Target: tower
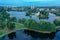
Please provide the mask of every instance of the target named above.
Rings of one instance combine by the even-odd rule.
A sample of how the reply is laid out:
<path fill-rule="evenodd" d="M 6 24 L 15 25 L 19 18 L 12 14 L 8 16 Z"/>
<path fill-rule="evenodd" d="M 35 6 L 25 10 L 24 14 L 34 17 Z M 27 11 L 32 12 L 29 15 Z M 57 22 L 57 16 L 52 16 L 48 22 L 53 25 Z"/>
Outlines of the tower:
<path fill-rule="evenodd" d="M 31 7 L 31 9 L 34 9 L 35 8 L 33 4 Z"/>

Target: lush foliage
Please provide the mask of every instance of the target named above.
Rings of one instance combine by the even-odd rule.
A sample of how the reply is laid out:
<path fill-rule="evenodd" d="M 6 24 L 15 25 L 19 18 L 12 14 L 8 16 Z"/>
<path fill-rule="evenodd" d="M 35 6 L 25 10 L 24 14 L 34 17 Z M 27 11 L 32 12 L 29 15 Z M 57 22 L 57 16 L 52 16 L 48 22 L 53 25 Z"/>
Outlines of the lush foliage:
<path fill-rule="evenodd" d="M 54 11 L 51 12 L 55 14 L 58 16 L 60 16 L 60 11 L 58 10 Z"/>
<path fill-rule="evenodd" d="M 60 18 L 58 18 L 54 20 L 54 24 L 57 26 L 60 26 Z"/>
<path fill-rule="evenodd" d="M 0 35 L 4 34 L 2 33 L 4 32 L 0 32 Z"/>
<path fill-rule="evenodd" d="M 16 21 L 16 18 L 14 17 L 10 17 L 9 13 L 6 13 L 8 12 L 4 9 L 0 9 L 0 29 L 6 28 L 6 27 L 10 29 L 14 28 L 15 26 L 14 25 L 16 24 L 12 23 Z"/>
<path fill-rule="evenodd" d="M 20 19 L 19 18 L 18 22 L 24 24 L 24 22 L 27 20 L 24 18 Z"/>
<path fill-rule="evenodd" d="M 11 30 L 15 29 L 15 23 L 12 22 L 8 22 L 7 25 L 7 27 Z"/>
<path fill-rule="evenodd" d="M 25 26 L 25 27 L 29 28 L 34 29 L 37 27 L 37 22 L 35 20 L 29 19 L 31 20 L 26 20 L 24 24 Z"/>
<path fill-rule="evenodd" d="M 24 27 L 30 28 L 35 30 L 46 31 L 55 32 L 56 30 L 55 25 L 45 21 L 41 21 L 38 23 L 34 20 L 26 20 L 24 25 L 26 26 Z"/>
<path fill-rule="evenodd" d="M 12 17 L 11 16 L 10 21 L 15 22 L 17 21 L 16 17 Z"/>
<path fill-rule="evenodd" d="M 44 10 L 45 11 L 41 11 L 37 9 L 32 9 L 34 10 L 30 9 L 26 11 L 26 16 L 30 16 L 31 18 L 31 15 L 35 15 L 36 13 L 40 12 L 38 16 L 39 19 L 43 18 L 42 19 L 48 18 L 49 12 Z"/>
<path fill-rule="evenodd" d="M 44 31 L 48 31 L 55 32 L 56 30 L 55 25 L 45 21 L 40 21 L 39 26 L 40 24 L 40 30 Z"/>
<path fill-rule="evenodd" d="M 38 16 L 40 20 L 42 18 L 43 19 L 48 18 L 49 12 L 47 11 L 40 11 L 40 15 Z"/>

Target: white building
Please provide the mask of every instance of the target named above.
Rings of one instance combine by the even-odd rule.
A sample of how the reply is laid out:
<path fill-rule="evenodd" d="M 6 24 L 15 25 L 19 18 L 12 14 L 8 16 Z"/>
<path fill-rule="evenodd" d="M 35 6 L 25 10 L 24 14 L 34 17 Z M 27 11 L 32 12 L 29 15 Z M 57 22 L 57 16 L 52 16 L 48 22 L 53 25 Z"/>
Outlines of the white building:
<path fill-rule="evenodd" d="M 55 9 L 51 9 L 51 11 L 57 11 Z"/>
<path fill-rule="evenodd" d="M 48 11 L 49 11 L 49 9 L 45 9 Z"/>
<path fill-rule="evenodd" d="M 42 11 L 46 10 L 43 8 L 38 9 L 41 11 Z"/>
<path fill-rule="evenodd" d="M 40 12 L 39 12 L 35 14 L 35 16 L 39 16 Z"/>
<path fill-rule="evenodd" d="M 31 7 L 31 9 L 34 9 L 35 8 L 33 4 Z"/>

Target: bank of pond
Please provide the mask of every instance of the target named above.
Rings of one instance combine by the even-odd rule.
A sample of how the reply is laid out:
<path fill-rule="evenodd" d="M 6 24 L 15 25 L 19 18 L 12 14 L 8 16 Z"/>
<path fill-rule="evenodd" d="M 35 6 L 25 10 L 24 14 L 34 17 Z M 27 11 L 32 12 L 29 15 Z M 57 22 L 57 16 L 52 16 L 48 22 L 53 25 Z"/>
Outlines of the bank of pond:
<path fill-rule="evenodd" d="M 6 35 L 1 38 L 0 39 L 5 40 L 59 40 L 60 38 L 59 34 L 60 32 L 58 29 L 56 32 L 46 33 L 39 32 L 31 30 L 23 29 L 25 30 L 18 30 L 15 32 L 9 33 L 11 34 Z"/>

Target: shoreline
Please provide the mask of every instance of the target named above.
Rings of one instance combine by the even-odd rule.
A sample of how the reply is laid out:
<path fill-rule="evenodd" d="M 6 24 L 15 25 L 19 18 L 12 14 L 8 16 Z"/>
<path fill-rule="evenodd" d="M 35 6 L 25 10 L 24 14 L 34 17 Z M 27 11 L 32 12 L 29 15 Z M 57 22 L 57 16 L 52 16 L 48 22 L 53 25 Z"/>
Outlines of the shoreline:
<path fill-rule="evenodd" d="M 0 35 L 0 37 L 6 36 L 4 36 L 9 34 L 13 32 L 15 32 L 19 30 L 31 30 L 31 31 L 35 31 L 35 32 L 41 32 L 41 33 L 53 33 L 49 31 L 39 31 L 40 30 L 30 29 L 30 28 L 26 28 L 26 27 L 24 27 L 22 24 L 19 23 L 16 23 L 16 28 L 14 30 L 7 30 L 7 31 L 4 31 L 4 30 L 0 31 L 0 32 L 3 32 L 3 33 Z M 3 32 L 4 31 L 4 32 Z"/>

